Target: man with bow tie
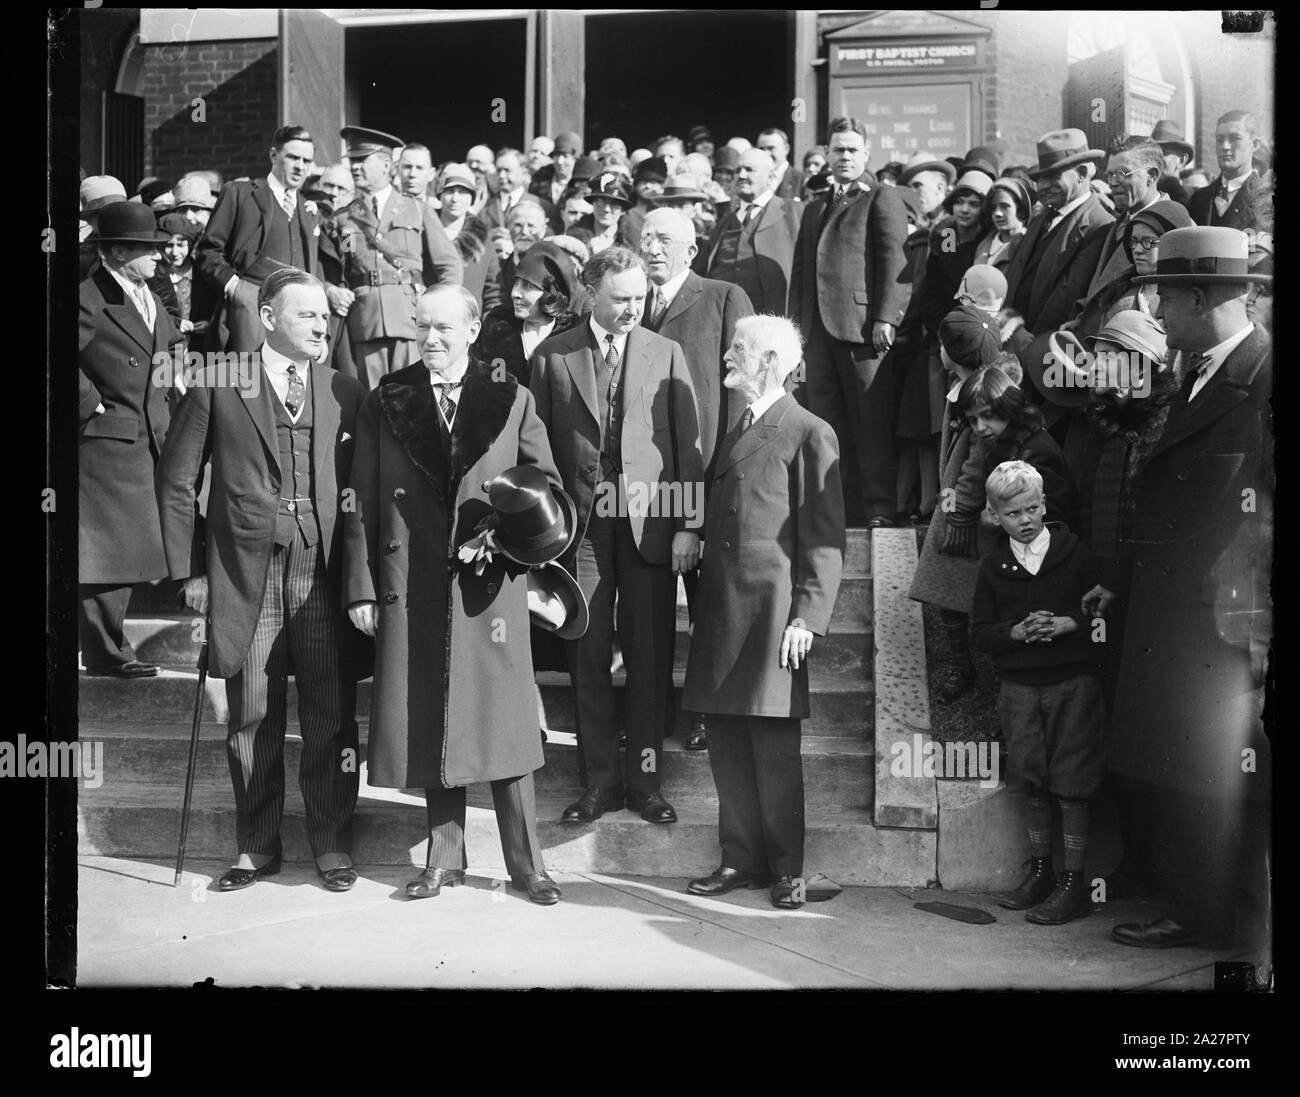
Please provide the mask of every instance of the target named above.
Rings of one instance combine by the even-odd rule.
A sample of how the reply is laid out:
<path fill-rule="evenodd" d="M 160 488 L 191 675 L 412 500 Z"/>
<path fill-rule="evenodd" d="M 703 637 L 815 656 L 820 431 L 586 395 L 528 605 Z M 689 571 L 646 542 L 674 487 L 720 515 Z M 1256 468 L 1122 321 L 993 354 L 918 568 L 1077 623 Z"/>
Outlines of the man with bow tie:
<path fill-rule="evenodd" d="M 1188 210 L 1196 224 L 1204 226 L 1225 226 L 1251 232 L 1273 232 L 1273 206 L 1271 193 L 1254 167 L 1253 158 L 1261 143 L 1258 124 L 1249 112 L 1234 109 L 1219 117 L 1215 131 L 1215 148 L 1220 174 L 1211 185 L 1195 192 L 1188 201 Z"/>
<path fill-rule="evenodd" d="M 757 316 L 740 320 L 727 353 L 727 384 L 744 408 L 737 425 L 721 443 L 708 499 L 697 619 L 685 679 L 684 705 L 709 715 L 708 750 L 719 799 L 720 868 L 688 885 L 691 893 L 716 897 L 734 889 L 769 886 L 772 905 L 793 910 L 804 903 L 804 797 L 800 746 L 801 720 L 809 716 L 808 659 L 815 637 L 826 635 L 842 574 L 845 531 L 838 451 L 833 431 L 784 391 L 784 382 L 802 358 L 798 331 L 783 317 Z"/>
<path fill-rule="evenodd" d="M 238 860 L 218 881 L 222 892 L 242 889 L 280 870 L 283 853 L 280 832 L 285 795 L 283 750 L 288 718 L 288 675 L 296 679 L 302 749 L 299 771 L 307 836 L 320 878 L 328 891 L 349 891 L 357 878 L 350 859 L 352 817 L 358 792 L 356 681 L 370 673 L 366 640 L 344 620 L 341 599 L 342 541 L 341 503 L 351 464 L 356 417 L 364 394 L 359 382 L 321 364 L 329 313 L 324 287 L 306 271 L 286 268 L 271 272 L 259 288 L 259 316 L 265 336 L 257 357 L 229 375 L 213 367 L 197 376 L 178 407 L 156 477 L 169 575 L 184 580 L 185 603 L 198 614 L 209 613 L 208 666 L 212 676 L 225 679 L 229 714 L 227 748 L 236 804 Z M 197 512 L 196 493 L 209 458 L 211 465 L 206 521 Z"/>
<path fill-rule="evenodd" d="M 346 315 L 349 339 L 358 377 L 371 390 L 382 377 L 419 360 L 414 316 L 417 298 L 427 286 L 463 282 L 463 262 L 442 226 L 436 210 L 400 192 L 392 186 L 393 153 L 402 143 L 399 138 L 376 130 L 351 125 L 339 131 L 345 141 L 356 194 L 352 203 L 335 213 L 331 229 L 342 266 L 343 286 L 331 290 L 331 306 Z"/>
<path fill-rule="evenodd" d="M 856 118 L 835 118 L 829 126 L 828 145 L 833 184 L 830 191 L 804 209 L 792 264 L 788 314 L 805 334 L 806 388 L 809 410 L 830 424 L 837 434 L 845 471 L 846 508 L 852 524 L 892 526 L 895 512 L 896 464 L 894 445 L 895 399 L 888 371 L 880 369 L 907 304 L 908 286 L 902 277 L 906 262 L 903 245 L 908 232 L 906 207 L 894 188 L 869 185 L 863 177 L 871 149 L 864 124 Z"/>
<path fill-rule="evenodd" d="M 259 285 L 275 270 L 290 267 L 318 274 L 319 221 L 313 204 L 305 202 L 300 191 L 314 162 L 315 148 L 311 134 L 302 126 L 286 125 L 274 132 L 270 150 L 270 172 L 263 178 L 229 183 L 221 192 L 204 233 L 194 248 L 194 264 L 225 302 L 219 322 L 219 338 L 225 351 L 249 352 L 262 345 L 264 334 L 257 303 Z"/>

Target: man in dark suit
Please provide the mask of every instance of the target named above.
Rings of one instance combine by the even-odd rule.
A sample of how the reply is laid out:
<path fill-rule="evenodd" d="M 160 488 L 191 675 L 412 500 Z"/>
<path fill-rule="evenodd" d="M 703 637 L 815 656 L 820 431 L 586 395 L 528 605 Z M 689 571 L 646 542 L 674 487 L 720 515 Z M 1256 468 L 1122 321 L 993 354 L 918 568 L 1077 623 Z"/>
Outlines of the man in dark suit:
<path fill-rule="evenodd" d="M 648 215 L 641 230 L 640 254 L 649 269 L 650 295 L 642 320 L 644 326 L 677 343 L 684 352 L 695 394 L 705 485 L 710 480 L 717 444 L 739 418 L 740 408 L 730 406 L 724 380 L 726 369 L 723 359 L 731 342 L 737 321 L 754 311 L 743 289 L 731 283 L 703 278 L 689 269 L 697 249 L 694 224 L 683 213 L 661 208 Z M 702 750 L 707 746 L 703 721 L 696 717 L 686 740 L 687 749 Z M 693 614 L 697 572 L 693 568 L 683 575 L 687 598 Z"/>
<path fill-rule="evenodd" d="M 591 607 L 587 635 L 568 646 L 585 795 L 564 811 L 564 821 L 585 823 L 626 805 L 652 823 L 674 823 L 677 814 L 661 794 L 662 746 L 669 692 L 677 575 L 696 566 L 702 515 L 703 468 L 692 376 L 681 347 L 639 325 L 647 292 L 646 264 L 635 254 L 616 244 L 591 258 L 582 277 L 591 309 L 590 321 L 545 341 L 533 357 L 531 386 L 565 489 L 577 504 L 579 535 L 565 562 Z M 619 764 L 619 738 L 611 674 L 617 593 L 617 631 L 626 669 L 626 775 Z"/>
<path fill-rule="evenodd" d="M 806 387 L 809 410 L 832 425 L 838 438 L 845 471 L 846 510 L 853 525 L 892 526 L 895 512 L 896 464 L 894 445 L 894 394 L 889 371 L 880 369 L 907 304 L 909 286 L 904 280 L 906 261 L 903 245 L 908 233 L 907 209 L 894 188 L 868 185 L 862 178 L 871 149 L 863 123 L 854 118 L 836 118 L 830 124 L 828 146 L 834 186 L 826 196 L 806 205 L 793 258 L 788 314 L 806 335 Z"/>
<path fill-rule="evenodd" d="M 783 315 L 787 307 L 790 275 L 803 205 L 773 194 L 773 173 L 769 157 L 760 150 L 749 150 L 739 155 L 732 208 L 720 222 L 702 252 L 696 270 L 710 278 L 733 283 L 741 288 L 759 313 Z"/>
<path fill-rule="evenodd" d="M 219 325 L 219 345 L 227 351 L 248 352 L 259 348 L 264 338 L 257 302 L 259 285 L 273 270 L 291 267 L 317 274 L 319 226 L 316 213 L 305 204 L 300 192 L 315 159 L 313 136 L 302 126 L 287 125 L 274 132 L 270 150 L 270 172 L 264 178 L 232 182 L 223 189 L 194 253 L 194 264 L 225 302 Z"/>
<path fill-rule="evenodd" d="M 1006 303 L 1024 318 L 1023 343 L 1027 347 L 1032 335 L 1056 330 L 1069 318 L 1075 302 L 1085 296 L 1099 261 L 1108 228 L 1114 220 L 1089 185 L 1096 165 L 1107 157 L 1102 150 L 1088 149 L 1086 135 L 1079 129 L 1048 132 L 1038 143 L 1038 167 L 1031 171 L 1043 209 L 1030 220 L 1020 245 L 1006 273 L 1008 288 Z"/>
<path fill-rule="evenodd" d="M 132 584 L 162 579 L 167 575 L 158 510 L 152 491 L 155 466 L 169 428 L 170 348 L 183 339 L 147 282 L 155 275 L 160 245 L 169 238 L 157 230 L 153 212 L 143 204 L 120 201 L 97 210 L 97 229 L 86 242 L 97 249 L 98 266 L 80 286 L 79 317 L 78 566 L 80 603 L 78 621 L 83 663 L 88 674 L 128 678 L 156 676 L 157 666 L 138 661 L 123 631 Z"/>
<path fill-rule="evenodd" d="M 512 148 L 502 148 L 497 152 L 495 160 L 497 184 L 496 192 L 489 196 L 475 218 L 485 237 L 495 228 L 508 227 L 510 212 L 529 192 L 525 185 L 527 178 L 522 153 Z M 545 212 L 552 232 L 562 232 L 563 225 L 557 206 L 547 198 L 534 194 L 532 195 Z"/>
<path fill-rule="evenodd" d="M 1215 146 L 1220 174 L 1210 185 L 1194 192 L 1188 201 L 1188 210 L 1196 224 L 1204 226 L 1226 226 L 1249 232 L 1273 232 L 1272 195 L 1254 167 L 1253 157 L 1262 142 L 1254 118 L 1247 111 L 1233 110 L 1219 118 L 1215 132 Z"/>
<path fill-rule="evenodd" d="M 1109 764 L 1129 782 L 1128 794 L 1151 812 L 1148 834 L 1125 833 L 1126 850 L 1149 846 L 1148 859 L 1171 903 L 1168 914 L 1152 923 L 1116 925 L 1112 935 L 1118 943 L 1151 949 L 1200 944 L 1212 948 L 1244 948 L 1264 942 L 1268 921 L 1267 816 L 1272 779 L 1271 751 L 1261 723 L 1264 679 L 1272 634 L 1269 589 L 1272 553 L 1271 339 L 1247 314 L 1248 285 L 1269 277 L 1249 272 L 1246 234 L 1223 226 L 1174 229 L 1161 236 L 1156 271 L 1136 280 L 1157 283 L 1169 346 L 1182 352 L 1183 386 L 1137 476 L 1131 532 L 1134 561 L 1112 723 L 1116 730 Z M 1107 601 L 1111 593 L 1095 587 L 1084 603 Z M 1243 897 L 1257 905 L 1242 918 Z"/>
<path fill-rule="evenodd" d="M 583 155 L 584 149 L 581 136 L 571 131 L 556 136 L 551 157 L 551 163 L 542 167 L 532 175 L 529 186 L 530 192 L 557 207 L 565 190 L 573 178 L 578 159 Z"/>
<path fill-rule="evenodd" d="M 789 163 L 790 145 L 787 133 L 779 128 L 767 128 L 759 133 L 755 146 L 769 155 L 773 164 L 773 173 L 772 184 L 774 194 L 785 201 L 794 202 L 800 201 L 805 177 L 803 172 Z"/>
<path fill-rule="evenodd" d="M 837 445 L 832 429 L 784 392 L 784 381 L 801 359 L 799 334 L 784 318 L 760 316 L 741 320 L 727 355 L 727 384 L 747 405 L 740 421 L 723 442 L 708 499 L 698 618 L 686 674 L 685 705 L 710 714 L 709 753 L 719 800 L 720 867 L 709 876 L 690 882 L 690 893 L 717 896 L 742 886 L 754 888 L 770 883 L 773 905 L 793 909 L 803 904 L 804 804 L 800 744 L 801 720 L 809 715 L 807 658 L 815 635 L 826 635 L 842 574 L 845 530 Z"/>
<path fill-rule="evenodd" d="M 229 712 L 227 748 L 236 805 L 238 860 L 218 881 L 221 891 L 239 890 L 280 869 L 289 672 L 297 681 L 302 741 L 299 781 L 305 803 L 307 835 L 325 888 L 346 892 L 357 880 L 350 859 L 351 822 L 358 791 L 356 679 L 370 674 L 357 644 L 364 642 L 342 616 L 340 493 L 347 484 L 357 412 L 364 393 L 358 381 L 320 365 L 329 314 L 324 288 L 307 272 L 288 268 L 269 273 L 258 291 L 265 339 L 256 362 L 229 373 L 214 366 L 197 378 L 180 404 L 156 478 L 169 573 L 184 582 L 186 604 L 199 614 L 210 611 L 208 670 L 225 681 Z M 205 523 L 197 515 L 196 492 L 208 458 L 212 469 Z"/>

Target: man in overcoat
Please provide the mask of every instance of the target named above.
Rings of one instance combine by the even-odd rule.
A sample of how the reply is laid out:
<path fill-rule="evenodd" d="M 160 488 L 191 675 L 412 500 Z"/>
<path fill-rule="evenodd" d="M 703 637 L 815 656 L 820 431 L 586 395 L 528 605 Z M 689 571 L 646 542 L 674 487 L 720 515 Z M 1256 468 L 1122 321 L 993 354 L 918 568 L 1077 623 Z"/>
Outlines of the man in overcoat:
<path fill-rule="evenodd" d="M 80 599 L 78 621 L 83 663 L 88 674 L 128 678 L 156 676 L 157 666 L 138 661 L 123 631 L 132 584 L 162 579 L 167 573 L 157 505 L 152 489 L 155 467 L 169 427 L 169 378 L 155 371 L 153 357 L 169 358 L 171 345 L 183 339 L 148 283 L 156 271 L 159 248 L 169 237 L 157 230 L 153 212 L 143 204 L 119 201 L 100 208 L 96 230 L 87 242 L 98 249 L 99 264 L 79 288 L 78 572 Z"/>
<path fill-rule="evenodd" d="M 509 376 L 495 376 L 491 365 L 471 358 L 469 349 L 481 326 L 475 297 L 459 285 L 434 287 L 421 295 L 415 321 L 421 361 L 387 376 L 367 397 L 360 413 L 351 482 L 357 507 L 348 517 L 344 600 L 354 626 L 376 638 L 376 666 L 369 739 L 369 783 L 377 787 L 425 788 L 429 834 L 426 869 L 405 888 L 411 898 L 431 897 L 465 880 L 466 785 L 490 781 L 507 869 L 514 887 L 544 906 L 559 901 L 560 890 L 546 872 L 537 831 L 533 774 L 544 762 L 537 724 L 525 569 L 497 553 L 481 572 L 459 560 L 458 549 L 476 536 L 488 509 L 488 483 L 518 465 L 536 466 L 556 490 L 562 486 L 532 395 Z"/>
<path fill-rule="evenodd" d="M 238 860 L 219 880 L 220 891 L 239 890 L 280 869 L 282 849 L 280 832 L 285 794 L 283 749 L 288 717 L 288 675 L 296 678 L 302 741 L 299 780 L 305 807 L 307 836 L 325 888 L 345 892 L 357 881 L 351 860 L 351 822 L 359 787 L 356 681 L 370 674 L 364 640 L 344 621 L 340 596 L 343 528 L 338 518 L 347 481 L 362 389 L 357 381 L 320 364 L 328 322 L 327 297 L 317 278 L 289 267 L 270 274 L 258 290 L 265 340 L 255 361 L 240 363 L 237 370 L 213 366 L 194 378 L 181 402 L 158 469 L 157 488 L 169 573 L 184 582 L 186 603 L 197 613 L 209 612 L 208 667 L 212 676 L 225 679 L 229 713 L 227 748 L 236 805 Z M 196 496 L 208 460 L 211 468 L 206 521 L 197 514 Z"/>
<path fill-rule="evenodd" d="M 727 386 L 747 404 L 740 421 L 722 442 L 708 500 L 698 608 L 685 681 L 684 706 L 709 715 L 708 749 L 719 799 L 720 867 L 709 876 L 690 882 L 691 893 L 716 896 L 741 887 L 770 886 L 773 905 L 791 909 L 803 905 L 804 805 L 800 746 L 801 720 L 809 716 L 808 657 L 815 636 L 826 636 L 842 573 L 846 531 L 834 430 L 784 392 L 784 381 L 802 359 L 798 331 L 784 318 L 760 316 L 739 321 L 728 355 Z"/>
<path fill-rule="evenodd" d="M 1267 918 L 1267 813 L 1271 780 L 1270 747 L 1261 722 L 1262 685 L 1272 631 L 1269 603 L 1272 511 L 1271 340 L 1247 315 L 1248 283 L 1269 277 L 1248 272 L 1248 237 L 1236 228 L 1198 227 L 1172 230 L 1161 237 L 1156 273 L 1137 279 L 1157 282 L 1169 346 L 1182 351 L 1182 383 L 1161 436 L 1137 473 L 1132 536 L 1133 564 L 1126 625 L 1112 722 L 1111 766 L 1151 808 L 1151 863 L 1173 905 L 1167 915 L 1148 925 L 1117 925 L 1112 936 L 1122 944 L 1148 948 L 1258 943 L 1259 925 L 1237 917 L 1240 897 L 1253 892 L 1260 920 Z"/>

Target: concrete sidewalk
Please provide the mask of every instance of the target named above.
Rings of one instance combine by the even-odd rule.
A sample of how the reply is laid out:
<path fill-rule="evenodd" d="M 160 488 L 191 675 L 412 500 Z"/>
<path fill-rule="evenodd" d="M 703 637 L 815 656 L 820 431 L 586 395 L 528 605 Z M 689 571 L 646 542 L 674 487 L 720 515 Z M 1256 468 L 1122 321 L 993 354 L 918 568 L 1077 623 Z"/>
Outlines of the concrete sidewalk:
<path fill-rule="evenodd" d="M 787 913 L 771 908 L 766 892 L 737 891 L 716 901 L 684 894 L 686 880 L 555 873 L 565 897 L 557 907 L 539 908 L 490 873 L 471 874 L 466 885 L 425 901 L 406 901 L 400 890 L 414 870 L 397 866 L 359 867 L 361 879 L 350 894 L 326 893 L 311 866 L 295 864 L 249 889 L 228 895 L 213 890 L 227 862 L 191 862 L 179 889 L 172 889 L 173 867 L 163 862 L 87 856 L 79 859 L 78 986 L 184 986 L 210 979 L 221 986 L 392 988 L 903 989 L 1211 990 L 1215 960 L 1267 958 L 1191 949 L 1144 951 L 1121 947 L 1107 937 L 1114 923 L 1153 918 L 1161 911 L 1137 902 L 1109 904 L 1103 911 L 1060 928 L 1037 927 L 996 906 L 989 893 L 849 887 L 836 899 Z M 998 918 L 994 925 L 967 925 L 912 908 L 927 898 L 983 908 Z"/>

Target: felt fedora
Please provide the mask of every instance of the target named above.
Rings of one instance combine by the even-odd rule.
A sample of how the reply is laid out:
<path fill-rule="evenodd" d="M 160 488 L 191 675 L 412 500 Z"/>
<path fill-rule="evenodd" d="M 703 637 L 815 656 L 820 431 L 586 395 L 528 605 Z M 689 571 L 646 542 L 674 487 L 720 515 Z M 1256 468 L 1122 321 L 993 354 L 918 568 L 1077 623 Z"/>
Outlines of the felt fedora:
<path fill-rule="evenodd" d="M 920 150 L 908 160 L 898 180 L 898 186 L 909 186 L 912 179 L 918 174 L 924 171 L 937 171 L 944 175 L 949 186 L 956 180 L 957 174 L 955 167 L 951 163 Z"/>
<path fill-rule="evenodd" d="M 1252 272 L 1249 268 L 1249 237 L 1240 230 L 1224 226 L 1198 227 L 1171 229 L 1160 237 L 1155 274 L 1134 276 L 1133 282 L 1141 284 L 1152 283 L 1194 284 L 1272 282 L 1272 275 Z"/>
<path fill-rule="evenodd" d="M 589 623 L 589 607 L 575 578 L 559 562 L 551 561 L 530 569 L 527 575 L 528 599 L 530 618 L 533 624 L 542 630 L 553 633 L 561 640 L 577 640 L 586 633 Z"/>
<path fill-rule="evenodd" d="M 1092 356 L 1073 332 L 1062 329 L 1040 334 L 1020 358 L 1023 370 L 1035 389 L 1055 407 L 1069 409 L 1081 407 L 1089 403 L 1091 398 L 1091 372 Z"/>
<path fill-rule="evenodd" d="M 1189 162 L 1194 158 L 1194 147 L 1185 140 L 1180 126 L 1174 121 L 1163 119 L 1156 123 L 1151 134 L 1150 139 L 1161 146 L 1166 153 L 1175 153 L 1185 156 Z"/>
<path fill-rule="evenodd" d="M 1106 159 L 1106 153 L 1102 150 L 1088 148 L 1087 138 L 1083 131 L 1076 128 L 1068 128 L 1047 133 L 1037 143 L 1038 166 L 1029 170 L 1030 177 L 1035 178 L 1086 162 L 1100 163 Z"/>

